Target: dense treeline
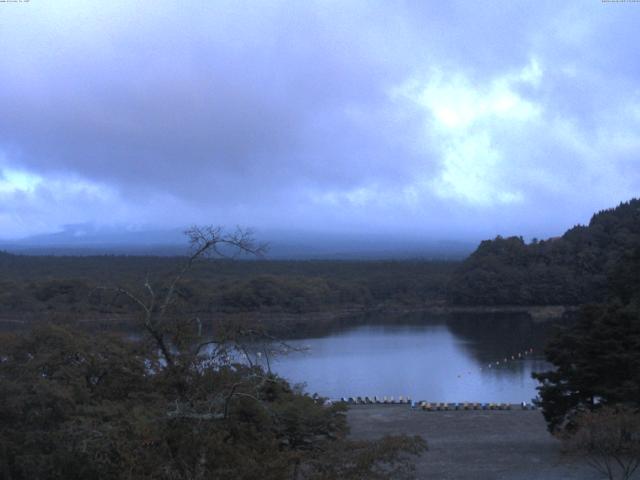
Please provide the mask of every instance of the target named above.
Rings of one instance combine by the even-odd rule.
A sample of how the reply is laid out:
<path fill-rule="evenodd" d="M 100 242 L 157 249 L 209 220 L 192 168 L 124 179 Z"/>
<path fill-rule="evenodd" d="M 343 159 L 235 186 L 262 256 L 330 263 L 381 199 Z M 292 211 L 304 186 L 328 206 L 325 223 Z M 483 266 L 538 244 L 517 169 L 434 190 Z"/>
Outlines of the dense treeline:
<path fill-rule="evenodd" d="M 572 455 L 583 456 L 591 466 L 610 479 L 619 478 L 630 479 L 640 464 L 640 247 L 622 256 L 613 268 L 607 283 L 607 301 L 581 306 L 574 325 L 562 327 L 546 346 L 545 353 L 553 368 L 545 372 L 533 373 L 533 377 L 540 382 L 538 403 L 541 407 L 549 430 L 562 440 L 564 451 Z"/>
<path fill-rule="evenodd" d="M 544 414 L 550 430 L 573 429 L 576 415 L 586 410 L 596 410 L 606 406 L 624 405 L 633 407 L 636 412 L 640 406 L 640 247 L 622 257 L 613 271 L 607 286 L 608 300 L 601 303 L 586 305 L 581 308 L 575 325 L 560 331 L 549 343 L 546 349 L 546 356 L 554 366 L 553 370 L 533 375 L 541 382 L 539 389 Z"/>
<path fill-rule="evenodd" d="M 236 261 L 210 259 L 201 262 L 194 268 L 192 277 L 180 286 L 180 298 L 185 301 L 184 309 L 193 312 L 243 312 L 252 311 L 301 313 L 354 307 L 369 308 L 392 305 L 419 307 L 448 302 L 460 305 L 576 305 L 605 299 L 607 281 L 621 258 L 640 243 L 640 200 L 634 199 L 613 209 L 602 211 L 593 216 L 588 226 L 576 226 L 560 237 L 527 243 L 520 237 L 498 238 L 481 242 L 476 251 L 462 263 L 441 261 L 281 261 L 258 260 Z M 140 278 L 147 278 L 160 285 L 180 267 L 183 257 L 121 256 L 25 256 L 0 252 L 0 316 L 48 312 L 84 314 L 125 313 L 131 310 L 131 301 L 125 298 L 115 298 L 102 288 L 115 286 L 140 287 Z"/>
<path fill-rule="evenodd" d="M 209 259 L 195 265 L 191 277 L 180 285 L 179 296 L 184 301 L 183 310 L 194 312 L 233 312 L 256 311 L 300 313 L 355 306 L 365 308 L 390 304 L 419 306 L 444 301 L 447 281 L 456 264 L 451 262 L 407 261 L 275 261 L 261 260 L 233 261 Z M 148 278 L 160 288 L 185 260 L 180 257 L 108 256 L 74 257 L 31 257 L 0 252 L 0 315 L 51 312 L 61 315 L 65 313 L 89 313 L 126 312 L 131 310 L 131 300 L 116 296 L 101 287 L 125 286 L 133 289 L 141 287 L 141 279 Z"/>
<path fill-rule="evenodd" d="M 640 244 L 640 200 L 634 199 L 615 208 L 595 213 L 587 226 L 575 226 L 560 237 L 540 241 L 534 240 L 528 244 L 520 237 L 498 238 L 491 240 L 483 241 L 472 255 L 462 263 L 453 275 L 449 287 L 449 300 L 454 304 L 493 305 L 542 305 L 557 304 L 576 305 L 604 300 L 607 295 L 607 280 L 619 265 L 621 259 Z"/>

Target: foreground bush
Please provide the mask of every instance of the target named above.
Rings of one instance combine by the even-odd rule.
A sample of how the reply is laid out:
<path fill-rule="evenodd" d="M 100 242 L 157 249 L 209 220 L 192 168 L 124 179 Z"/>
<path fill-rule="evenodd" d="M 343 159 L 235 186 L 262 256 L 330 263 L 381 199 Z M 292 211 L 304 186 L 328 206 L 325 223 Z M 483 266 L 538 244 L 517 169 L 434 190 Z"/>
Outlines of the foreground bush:
<path fill-rule="evenodd" d="M 60 479 L 175 479 L 392 478 L 410 477 L 412 470 L 407 454 L 418 454 L 426 447 L 420 438 L 395 437 L 375 442 L 354 442 L 346 439 L 347 428 L 343 405 L 323 406 L 318 400 L 293 389 L 283 380 L 256 367 L 232 362 L 225 348 L 216 348 L 209 356 L 194 355 L 195 349 L 180 353 L 174 350 L 172 367 L 168 366 L 153 342 L 136 342 L 109 336 L 83 334 L 65 327 L 49 325 L 20 336 L 4 336 L 0 347 L 0 478 L 16 480 Z"/>
<path fill-rule="evenodd" d="M 601 408 L 595 411 L 584 411 L 576 417 L 574 432 L 562 435 L 564 450 L 568 453 L 584 458 L 588 464 L 611 480 L 618 478 L 626 480 L 631 478 L 640 465 L 640 412 L 636 409 L 630 408 L 620 405 Z"/>
<path fill-rule="evenodd" d="M 6 336 L 0 343 L 0 472 L 6 480 L 75 479 L 155 479 L 178 480 L 217 479 L 393 479 L 410 477 L 413 471 L 407 455 L 417 455 L 427 447 L 422 439 L 400 436 L 373 442 L 354 442 L 346 439 L 347 427 L 343 405 L 324 406 L 322 400 L 292 389 L 287 382 L 259 367 L 248 352 L 259 333 L 236 324 L 218 328 L 215 338 L 203 338 L 199 319 L 187 316 L 176 301 L 184 278 L 195 263 L 211 253 L 221 255 L 227 251 L 259 255 L 263 248 L 255 244 L 249 232 L 240 230 L 227 234 L 222 228 L 207 226 L 187 230 L 192 252 L 169 284 L 153 286 L 147 277 L 140 292 L 119 287 L 105 288 L 135 305 L 139 311 L 140 341 L 82 333 L 66 327 L 48 325 L 21 336 Z M 266 345 L 262 343 L 265 355 L 269 355 Z"/>

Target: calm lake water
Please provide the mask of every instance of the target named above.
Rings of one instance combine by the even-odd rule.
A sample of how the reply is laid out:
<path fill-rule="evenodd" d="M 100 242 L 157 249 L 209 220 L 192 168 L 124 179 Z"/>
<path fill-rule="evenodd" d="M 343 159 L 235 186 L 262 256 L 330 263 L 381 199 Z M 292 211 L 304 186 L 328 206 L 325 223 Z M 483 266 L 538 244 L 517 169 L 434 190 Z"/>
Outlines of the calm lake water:
<path fill-rule="evenodd" d="M 379 321 L 368 324 L 342 328 L 321 336 L 290 341 L 291 346 L 305 350 L 275 357 L 272 361 L 272 369 L 295 384 L 305 382 L 307 391 L 331 398 L 355 396 L 409 396 L 413 399 L 437 402 L 529 402 L 536 394 L 536 383 L 531 377 L 531 372 L 549 369 L 542 355 L 542 349 L 552 327 L 547 324 L 537 324 L 527 319 L 504 316 L 475 316 L 459 318 L 437 319 L 414 315 L 395 319 L 391 322 Z"/>
<path fill-rule="evenodd" d="M 306 383 L 306 392 L 319 394 L 333 399 L 352 396 L 408 396 L 415 400 L 425 400 L 433 402 L 530 402 L 536 395 L 536 383 L 531 377 L 532 372 L 550 369 L 542 354 L 544 345 L 555 327 L 549 323 L 534 323 L 528 317 L 511 314 L 431 316 L 424 314 L 411 314 L 402 316 L 362 317 L 347 319 L 328 331 L 305 338 L 287 341 L 287 345 L 303 350 L 271 357 L 271 369 L 293 383 Z M 258 357 L 265 346 L 252 347 L 253 356 L 266 367 L 265 356 Z M 0 325 L 0 330 L 11 330 L 12 325 Z"/>

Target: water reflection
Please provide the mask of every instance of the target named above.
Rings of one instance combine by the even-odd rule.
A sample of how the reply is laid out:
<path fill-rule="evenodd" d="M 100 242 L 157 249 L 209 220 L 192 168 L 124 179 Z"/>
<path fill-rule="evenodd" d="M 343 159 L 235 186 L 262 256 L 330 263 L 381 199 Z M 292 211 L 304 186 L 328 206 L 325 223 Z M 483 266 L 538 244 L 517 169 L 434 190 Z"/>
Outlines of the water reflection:
<path fill-rule="evenodd" d="M 550 326 L 536 324 L 528 320 L 509 318 L 476 318 L 421 319 L 417 322 L 415 317 L 396 319 L 390 324 L 372 324 L 340 329 L 322 337 L 293 340 L 288 343 L 297 348 L 307 348 L 307 352 L 295 352 L 273 359 L 271 368 L 294 383 L 305 382 L 309 391 L 333 398 L 345 396 L 389 396 L 408 395 L 415 399 L 452 402 L 470 401 L 485 402 L 513 402 L 530 401 L 536 394 L 536 382 L 531 379 L 531 372 L 549 368 L 540 354 Z M 533 354 L 518 358 L 516 354 L 530 348 L 535 349 Z M 501 364 L 488 369 L 488 364 L 499 360 Z"/>

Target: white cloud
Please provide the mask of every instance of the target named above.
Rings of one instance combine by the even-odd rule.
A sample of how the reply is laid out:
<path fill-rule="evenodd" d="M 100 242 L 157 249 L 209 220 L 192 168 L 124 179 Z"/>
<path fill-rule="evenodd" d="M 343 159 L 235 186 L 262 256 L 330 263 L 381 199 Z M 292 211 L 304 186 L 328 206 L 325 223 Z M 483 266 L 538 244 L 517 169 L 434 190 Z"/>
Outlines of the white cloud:
<path fill-rule="evenodd" d="M 42 182 L 42 178 L 37 175 L 21 170 L 6 168 L 4 169 L 0 169 L 0 196 L 3 194 L 9 194 L 19 192 L 31 192 Z"/>
<path fill-rule="evenodd" d="M 433 70 L 426 82 L 414 79 L 394 91 L 392 96 L 408 98 L 429 112 L 437 122 L 436 126 L 446 130 L 467 129 L 480 122 L 490 119 L 525 121 L 539 116 L 541 107 L 522 97 L 517 91 L 518 86 L 525 84 L 537 87 L 540 83 L 542 71 L 537 59 L 532 61 L 517 72 L 496 77 L 487 85 L 477 85 L 460 73 L 445 73 L 440 70 Z"/>
<path fill-rule="evenodd" d="M 518 93 L 521 86 L 539 87 L 542 77 L 542 69 L 537 59 L 533 59 L 519 70 L 497 76 L 485 84 L 478 84 L 459 73 L 445 73 L 441 70 L 435 70 L 426 81 L 414 79 L 393 91 L 392 96 L 397 99 L 407 100 L 423 109 L 426 116 L 425 132 L 437 146 L 441 167 L 438 175 L 426 183 L 423 178 L 419 183 L 429 186 L 437 196 L 480 206 L 515 203 L 523 201 L 523 193 L 512 187 L 505 175 L 505 156 L 502 147 L 511 128 L 537 121 L 542 114 L 542 106 Z"/>
<path fill-rule="evenodd" d="M 505 185 L 501 185 L 503 169 L 501 165 L 504 156 L 491 143 L 491 139 L 487 131 L 479 134 L 466 135 L 462 138 L 457 138 L 447 146 L 443 148 L 442 173 L 430 183 L 434 192 L 440 197 L 464 201 L 473 204 L 484 206 L 500 203 L 511 203 L 521 201 L 523 196 L 520 192 L 504 189 Z"/>
<path fill-rule="evenodd" d="M 3 233 L 1 238 L 17 238 L 52 231 L 52 224 L 56 230 L 66 224 L 79 223 L 111 223 L 134 221 L 138 209 L 125 204 L 116 190 L 108 186 L 87 180 L 74 175 L 52 175 L 44 177 L 27 170 L 7 167 L 0 164 L 0 229 Z"/>

